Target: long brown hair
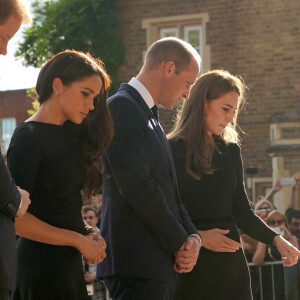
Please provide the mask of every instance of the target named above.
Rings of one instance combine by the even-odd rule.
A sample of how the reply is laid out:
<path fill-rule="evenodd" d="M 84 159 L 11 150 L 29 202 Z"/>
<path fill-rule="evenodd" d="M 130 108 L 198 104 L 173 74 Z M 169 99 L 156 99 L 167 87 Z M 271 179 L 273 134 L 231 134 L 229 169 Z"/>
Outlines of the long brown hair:
<path fill-rule="evenodd" d="M 72 83 L 89 77 L 95 75 L 99 75 L 101 79 L 102 83 L 100 94 L 94 98 L 94 110 L 90 111 L 87 117 L 80 126 L 74 126 L 80 130 L 82 138 L 82 150 L 81 159 L 85 169 L 85 182 L 83 188 L 83 197 L 88 198 L 100 191 L 102 183 L 102 166 L 101 155 L 104 150 L 111 142 L 113 134 L 113 123 L 106 102 L 110 83 L 110 79 L 105 70 L 102 62 L 98 59 L 93 57 L 87 53 L 80 52 L 73 50 L 58 53 L 54 56 L 44 65 L 39 74 L 36 87 L 36 92 L 38 96 L 38 100 L 40 104 L 48 100 L 53 92 L 52 83 L 55 78 L 60 78 L 65 86 L 71 85 Z"/>
<path fill-rule="evenodd" d="M 223 70 L 213 70 L 202 75 L 197 79 L 191 90 L 189 98 L 185 100 L 182 107 L 177 116 L 174 128 L 168 136 L 169 139 L 176 139 L 181 138 L 185 141 L 187 152 L 187 163 L 186 168 L 189 175 L 195 179 L 201 179 L 202 174 L 213 174 L 212 163 L 212 157 L 215 150 L 215 144 L 208 135 L 205 120 L 205 103 L 210 102 L 229 92 L 233 91 L 239 94 L 238 106 L 236 110 L 233 123 L 227 125 L 220 138 L 227 143 L 239 143 L 238 134 L 236 130 L 238 112 L 244 100 L 244 94 L 246 87 L 242 79 L 232 75 L 228 72 Z"/>

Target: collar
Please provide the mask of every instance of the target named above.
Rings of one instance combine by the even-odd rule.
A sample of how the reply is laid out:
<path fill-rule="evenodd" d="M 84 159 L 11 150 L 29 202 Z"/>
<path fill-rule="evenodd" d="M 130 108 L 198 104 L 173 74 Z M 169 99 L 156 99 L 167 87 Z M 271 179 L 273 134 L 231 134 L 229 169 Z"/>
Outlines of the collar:
<path fill-rule="evenodd" d="M 149 108 L 150 109 L 154 106 L 154 102 L 153 98 L 149 92 L 146 88 L 139 80 L 134 77 L 129 81 L 129 83 L 128 84 L 133 87 L 133 88 L 137 90 Z"/>

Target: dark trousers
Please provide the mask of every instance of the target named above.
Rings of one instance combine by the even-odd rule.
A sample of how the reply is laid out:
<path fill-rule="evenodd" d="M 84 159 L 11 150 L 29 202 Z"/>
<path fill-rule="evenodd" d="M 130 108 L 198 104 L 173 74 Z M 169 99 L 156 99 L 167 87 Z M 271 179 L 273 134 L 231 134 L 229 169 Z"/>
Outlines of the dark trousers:
<path fill-rule="evenodd" d="M 11 291 L 7 289 L 1 289 L 0 287 L 0 300 L 9 300 L 11 296 Z"/>
<path fill-rule="evenodd" d="M 114 300 L 174 300 L 174 282 L 165 282 L 154 280 L 135 278 L 114 276 L 112 277 L 105 277 L 104 281 L 113 299 Z"/>

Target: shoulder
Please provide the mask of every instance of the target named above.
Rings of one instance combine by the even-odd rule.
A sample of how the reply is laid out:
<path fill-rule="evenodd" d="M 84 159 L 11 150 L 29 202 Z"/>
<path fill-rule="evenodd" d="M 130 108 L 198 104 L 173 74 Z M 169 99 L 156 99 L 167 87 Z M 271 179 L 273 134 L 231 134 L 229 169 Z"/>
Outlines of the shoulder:
<path fill-rule="evenodd" d="M 39 139 L 39 134 L 40 128 L 33 123 L 35 122 L 27 122 L 20 124 L 15 130 L 11 140 L 9 148 L 9 153 L 12 149 L 16 148 L 20 149 L 22 148 L 23 150 L 28 149 L 29 152 L 31 148 L 32 149 L 37 148 L 38 143 Z"/>
<path fill-rule="evenodd" d="M 217 138 L 216 137 L 215 143 L 217 148 L 220 152 L 225 154 L 226 153 L 230 155 L 235 155 L 239 154 L 241 150 L 240 151 L 240 146 L 236 143 L 227 143 L 222 140 L 223 139 Z"/>
<path fill-rule="evenodd" d="M 122 127 L 125 123 L 128 126 L 140 123 L 147 126 L 148 122 L 151 117 L 151 111 L 143 101 L 141 97 L 135 89 L 128 85 L 123 84 L 119 91 L 108 99 L 108 104 L 115 126 L 121 125 Z"/>
<path fill-rule="evenodd" d="M 171 147 L 173 152 L 178 153 L 185 153 L 186 151 L 186 146 L 184 140 L 180 138 L 174 138 L 176 139 L 171 139 L 170 138 L 169 143 Z"/>
<path fill-rule="evenodd" d="M 26 139 L 34 139 L 38 130 L 34 123 L 32 122 L 26 122 L 21 124 L 15 129 L 12 140 L 13 139 L 19 138 Z"/>

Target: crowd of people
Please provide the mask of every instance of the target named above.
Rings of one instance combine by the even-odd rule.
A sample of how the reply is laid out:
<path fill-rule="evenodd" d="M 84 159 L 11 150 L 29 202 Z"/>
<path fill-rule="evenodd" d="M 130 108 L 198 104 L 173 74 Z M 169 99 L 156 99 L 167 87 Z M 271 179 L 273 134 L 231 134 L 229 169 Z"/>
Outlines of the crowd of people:
<path fill-rule="evenodd" d="M 252 296 L 249 272 L 239 231 L 250 239 L 244 241 L 244 249 L 251 248 L 254 264 L 261 264 L 267 254 L 282 258 L 286 267 L 298 266 L 299 244 L 293 233 L 299 238 L 299 221 L 292 207 L 287 214 L 288 221 L 277 211 L 266 201 L 253 211 L 245 192 L 239 136 L 236 130 L 238 113 L 242 108 L 247 87 L 241 78 L 223 70 L 210 71 L 199 76 L 201 59 L 196 50 L 188 43 L 177 38 L 162 38 L 148 48 L 141 71 L 126 84 L 122 84 L 118 92 L 107 99 L 110 80 L 102 61 L 86 53 L 74 50 L 63 51 L 53 56 L 41 69 L 36 86 L 39 107 L 36 113 L 15 129 L 8 151 L 8 169 L 1 155 L 0 168 L 0 231 L 3 238 L 0 248 L 0 300 L 62 300 L 105 299 L 107 291 L 114 300 L 194 300 L 251 300 Z M 8 41 L 29 18 L 23 0 L 0 0 L 0 54 L 6 55 Z M 159 122 L 158 106 L 171 110 L 184 98 L 173 129 L 167 137 Z M 102 191 L 101 206 L 82 206 L 82 199 L 93 198 Z M 15 233 L 19 236 L 16 254 Z"/>

